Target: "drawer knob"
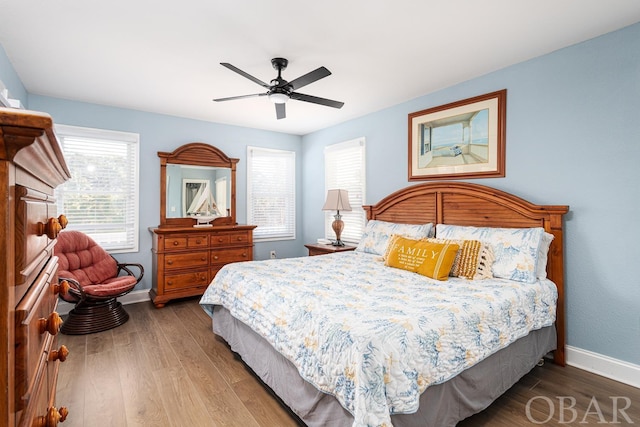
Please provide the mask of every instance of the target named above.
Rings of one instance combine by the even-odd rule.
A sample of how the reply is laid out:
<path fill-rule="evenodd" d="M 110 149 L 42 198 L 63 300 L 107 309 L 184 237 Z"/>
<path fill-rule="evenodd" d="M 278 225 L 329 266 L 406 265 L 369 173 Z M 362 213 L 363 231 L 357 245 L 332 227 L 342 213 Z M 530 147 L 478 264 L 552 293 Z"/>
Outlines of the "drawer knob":
<path fill-rule="evenodd" d="M 173 260 L 168 260 L 167 263 L 168 265 L 172 265 L 173 264 Z"/>
<path fill-rule="evenodd" d="M 219 258 L 216 254 L 214 257 L 214 260 L 218 260 Z"/>
<path fill-rule="evenodd" d="M 201 275 L 201 278 L 199 278 L 203 281 L 206 281 L 206 276 L 205 275 Z"/>
<path fill-rule="evenodd" d="M 58 221 L 62 229 L 64 229 L 66 228 L 68 224 L 68 220 L 66 216 L 63 214 L 62 214 L 58 216 Z"/>
<path fill-rule="evenodd" d="M 243 240 L 242 236 L 238 236 L 237 239 L 238 241 L 242 241 Z"/>
<path fill-rule="evenodd" d="M 57 218 L 49 218 L 46 224 L 39 222 L 37 224 L 37 235 L 41 236 L 46 234 L 49 239 L 55 239 L 60 231 L 63 229 Z"/>
<path fill-rule="evenodd" d="M 39 330 L 40 334 L 47 332 L 52 335 L 56 335 L 58 332 L 63 322 L 62 318 L 61 318 L 57 312 L 52 312 L 47 319 L 43 318 L 39 319 Z"/>
<path fill-rule="evenodd" d="M 199 244 L 197 245 L 201 244 L 201 240 L 199 239 L 198 239 L 196 240 L 196 244 Z"/>
<path fill-rule="evenodd" d="M 168 282 L 167 280 L 167 285 L 172 286 L 173 285 L 173 281 L 169 280 Z"/>
<path fill-rule="evenodd" d="M 173 241 L 173 245 L 176 246 L 180 245 L 179 244 L 179 242 L 177 241 Z"/>
<path fill-rule="evenodd" d="M 201 257 L 201 259 L 200 257 L 201 261 L 206 261 L 206 257 Z"/>
<path fill-rule="evenodd" d="M 61 282 L 52 284 L 52 288 L 53 292 L 54 295 L 58 294 L 62 295 L 66 295 L 70 288 L 69 282 L 66 280 L 62 280 Z"/>
<path fill-rule="evenodd" d="M 220 242 L 223 242 L 224 241 L 223 238 L 218 238 L 219 243 Z"/>
<path fill-rule="evenodd" d="M 246 258 L 248 256 L 246 252 L 241 255 Z"/>
<path fill-rule="evenodd" d="M 69 351 L 65 345 L 63 345 L 57 350 L 53 350 L 50 352 L 48 360 L 53 362 L 57 360 L 61 361 L 59 362 L 64 362 L 68 356 L 69 355 Z"/>
<path fill-rule="evenodd" d="M 33 420 L 33 427 L 55 427 L 60 423 L 65 421 L 68 415 L 68 409 L 65 407 L 61 407 L 59 411 L 56 407 L 50 407 L 45 416 L 40 416 Z"/>

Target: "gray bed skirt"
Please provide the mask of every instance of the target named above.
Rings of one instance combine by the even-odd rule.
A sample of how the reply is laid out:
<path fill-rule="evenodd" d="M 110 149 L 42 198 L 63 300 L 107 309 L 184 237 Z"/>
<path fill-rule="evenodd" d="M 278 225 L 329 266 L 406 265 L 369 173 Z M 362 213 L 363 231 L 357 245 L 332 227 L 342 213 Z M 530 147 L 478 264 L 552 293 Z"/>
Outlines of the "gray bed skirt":
<path fill-rule="evenodd" d="M 394 427 L 439 427 L 454 426 L 460 421 L 486 408 L 535 366 L 544 355 L 556 348 L 556 328 L 552 326 L 532 332 L 444 383 L 428 387 L 420 398 L 419 411 L 414 414 L 393 414 L 391 419 Z M 277 351 L 265 340 L 221 306 L 215 306 L 213 314 L 213 332 L 224 339 L 265 384 L 269 386 L 292 411 L 308 426 L 351 427 L 354 417 L 332 396 L 322 392 L 300 377 L 295 366 Z"/>

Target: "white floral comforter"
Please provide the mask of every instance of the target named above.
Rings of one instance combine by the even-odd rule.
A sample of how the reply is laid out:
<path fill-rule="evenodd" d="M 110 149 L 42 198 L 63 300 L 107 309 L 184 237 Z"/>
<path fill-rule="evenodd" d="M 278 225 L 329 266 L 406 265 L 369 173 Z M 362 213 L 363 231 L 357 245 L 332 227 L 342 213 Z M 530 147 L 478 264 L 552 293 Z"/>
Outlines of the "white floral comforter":
<path fill-rule="evenodd" d="M 297 367 L 302 377 L 324 392 L 334 395 L 354 417 L 354 426 L 391 426 L 390 414 L 415 412 L 418 408 L 419 396 L 428 386 L 445 381 L 531 331 L 554 323 L 557 294 L 555 285 L 547 280 L 529 284 L 499 279 L 468 281 L 455 278 L 440 282 L 409 272 L 384 266 L 379 257 L 358 252 L 231 264 L 219 271 L 199 303 L 211 314 L 213 305 L 223 305 L 235 317 L 251 327 Z"/>

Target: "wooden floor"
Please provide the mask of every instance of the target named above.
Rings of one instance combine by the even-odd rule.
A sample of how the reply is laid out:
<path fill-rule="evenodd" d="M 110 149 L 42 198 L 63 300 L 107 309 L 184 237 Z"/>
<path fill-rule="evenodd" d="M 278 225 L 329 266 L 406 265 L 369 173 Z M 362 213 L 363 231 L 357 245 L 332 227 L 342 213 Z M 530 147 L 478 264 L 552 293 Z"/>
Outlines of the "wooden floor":
<path fill-rule="evenodd" d="M 61 426 L 68 427 L 180 426 L 191 427 L 207 426 L 276 427 L 299 426 L 300 422 L 284 408 L 229 349 L 225 343 L 212 334 L 210 319 L 199 306 L 197 298 L 169 303 L 164 309 L 155 309 L 150 302 L 125 306 L 131 317 L 126 324 L 110 331 L 82 336 L 60 335 L 60 343 L 67 345 L 71 353 L 61 367 L 58 381 L 57 404 L 69 408 L 69 416 Z M 459 426 L 469 427 L 476 426 L 506 427 L 534 425 L 563 426 L 603 425 L 617 421 L 618 425 L 640 425 L 640 389 L 635 388 L 570 367 L 560 368 L 548 362 L 536 368 L 486 410 L 462 422 Z"/>

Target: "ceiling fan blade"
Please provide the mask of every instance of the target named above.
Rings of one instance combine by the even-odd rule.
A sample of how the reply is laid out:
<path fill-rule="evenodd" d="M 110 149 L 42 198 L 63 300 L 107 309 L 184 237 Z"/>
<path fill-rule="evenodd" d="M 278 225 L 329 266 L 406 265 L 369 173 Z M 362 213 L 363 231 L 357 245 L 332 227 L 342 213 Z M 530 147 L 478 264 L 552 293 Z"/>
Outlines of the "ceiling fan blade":
<path fill-rule="evenodd" d="M 269 89 L 270 87 L 268 84 L 247 73 L 232 65 L 228 63 L 219 63 L 223 66 L 231 70 L 256 83 L 265 88 Z"/>
<path fill-rule="evenodd" d="M 341 102 L 309 95 L 293 92 L 290 94 L 290 98 L 293 99 L 313 103 L 331 107 L 340 109 L 344 104 L 344 102 Z"/>
<path fill-rule="evenodd" d="M 276 115 L 278 120 L 280 119 L 284 119 L 286 116 L 285 105 L 287 104 L 283 103 L 275 103 Z"/>
<path fill-rule="evenodd" d="M 254 94 L 237 96 L 222 98 L 213 99 L 213 101 L 219 102 L 224 101 L 234 100 L 248 98 L 258 97 L 267 95 L 267 93 L 260 93 L 258 94 Z"/>
<path fill-rule="evenodd" d="M 300 88 L 330 75 L 332 74 L 327 68 L 323 67 L 319 67 L 319 68 L 304 75 L 299 77 L 288 83 L 292 88 L 292 90 L 296 90 Z"/>

